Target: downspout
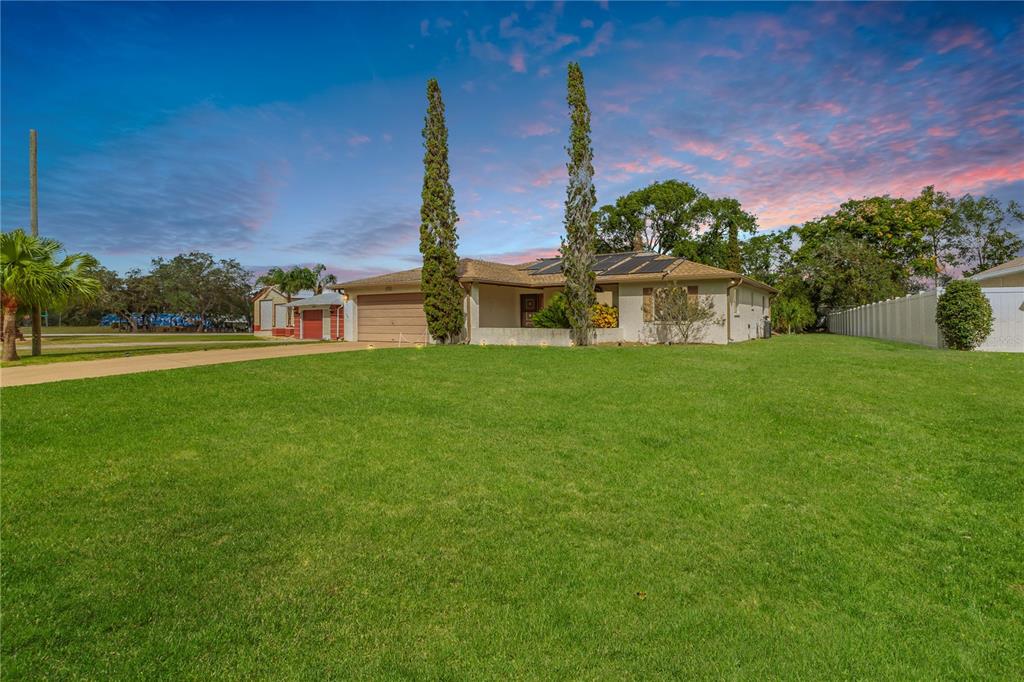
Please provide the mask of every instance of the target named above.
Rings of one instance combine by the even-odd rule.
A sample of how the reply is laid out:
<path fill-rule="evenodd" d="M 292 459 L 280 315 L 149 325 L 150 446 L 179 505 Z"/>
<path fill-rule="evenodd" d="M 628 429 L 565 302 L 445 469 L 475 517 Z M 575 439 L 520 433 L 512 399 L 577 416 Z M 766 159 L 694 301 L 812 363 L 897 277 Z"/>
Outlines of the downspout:
<path fill-rule="evenodd" d="M 740 277 L 735 281 L 730 280 L 730 283 L 727 287 L 727 308 L 726 312 L 727 332 L 727 343 L 731 343 L 733 341 L 731 331 L 731 321 L 733 313 L 732 296 L 733 290 L 741 284 L 744 278 Z"/>
<path fill-rule="evenodd" d="M 465 293 L 463 300 L 466 322 L 466 344 L 469 345 L 472 343 L 472 322 L 471 318 L 472 312 L 472 283 L 469 284 L 469 290 L 466 289 L 466 284 L 464 281 L 461 285 Z"/>

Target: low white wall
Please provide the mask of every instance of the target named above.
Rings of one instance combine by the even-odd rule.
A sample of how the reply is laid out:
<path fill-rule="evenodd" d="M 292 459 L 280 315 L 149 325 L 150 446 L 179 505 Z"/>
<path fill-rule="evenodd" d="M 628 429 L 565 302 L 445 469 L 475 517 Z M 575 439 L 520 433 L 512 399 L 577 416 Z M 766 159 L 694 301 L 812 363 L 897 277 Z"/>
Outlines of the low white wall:
<path fill-rule="evenodd" d="M 528 328 L 510 327 L 511 328 L 476 328 L 472 330 L 472 338 L 470 342 L 477 345 L 517 345 L 538 346 L 542 345 L 559 346 L 570 346 L 569 329 Z M 598 329 L 594 330 L 595 339 L 596 343 L 616 343 L 623 340 L 621 329 Z"/>
<path fill-rule="evenodd" d="M 833 333 L 891 340 L 937 348 L 946 347 L 935 320 L 937 300 L 943 290 L 939 289 L 866 305 L 828 315 L 828 330 Z M 994 320 L 992 333 L 977 349 L 983 351 L 1024 352 L 1024 288 L 982 288 L 992 307 Z"/>

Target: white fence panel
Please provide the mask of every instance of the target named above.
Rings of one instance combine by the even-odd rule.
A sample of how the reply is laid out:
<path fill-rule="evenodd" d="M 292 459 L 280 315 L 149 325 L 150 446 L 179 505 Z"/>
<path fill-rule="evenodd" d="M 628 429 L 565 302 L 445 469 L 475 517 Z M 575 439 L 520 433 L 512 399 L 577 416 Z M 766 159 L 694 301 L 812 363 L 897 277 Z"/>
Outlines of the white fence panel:
<path fill-rule="evenodd" d="M 832 333 L 892 340 L 938 348 L 945 347 L 934 318 L 940 289 L 874 303 L 828 315 L 828 328 Z M 992 333 L 978 349 L 985 351 L 1024 352 L 1024 287 L 1006 288 L 982 288 L 993 309 L 994 324 Z"/>
<path fill-rule="evenodd" d="M 992 332 L 978 349 L 986 351 L 1024 352 L 1024 287 L 1013 287 L 999 288 L 982 288 L 991 303 L 993 311 L 994 323 Z"/>

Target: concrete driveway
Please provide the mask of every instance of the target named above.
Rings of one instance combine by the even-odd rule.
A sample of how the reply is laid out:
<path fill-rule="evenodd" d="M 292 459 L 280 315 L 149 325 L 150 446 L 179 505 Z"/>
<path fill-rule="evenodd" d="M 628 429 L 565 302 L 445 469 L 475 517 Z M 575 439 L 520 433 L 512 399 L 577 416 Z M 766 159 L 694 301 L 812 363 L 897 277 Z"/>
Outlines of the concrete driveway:
<path fill-rule="evenodd" d="M 399 345 L 386 343 L 334 342 L 336 343 L 283 345 L 279 347 L 269 347 L 182 352 L 99 360 L 58 362 L 47 364 L 0 368 L 0 387 L 46 383 L 74 379 L 90 378 L 218 364 L 317 354 L 365 350 L 369 348 L 393 348 Z"/>

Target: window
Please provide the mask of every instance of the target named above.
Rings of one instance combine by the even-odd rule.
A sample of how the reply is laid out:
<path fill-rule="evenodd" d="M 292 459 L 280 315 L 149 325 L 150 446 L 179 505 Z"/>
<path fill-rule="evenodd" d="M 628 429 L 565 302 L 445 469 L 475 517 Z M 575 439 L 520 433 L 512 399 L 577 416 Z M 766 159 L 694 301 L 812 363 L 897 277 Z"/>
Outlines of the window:
<path fill-rule="evenodd" d="M 642 305 L 643 309 L 643 318 L 644 322 L 651 322 L 654 320 L 653 301 L 653 288 L 648 287 L 643 289 L 643 301 Z"/>
<path fill-rule="evenodd" d="M 699 289 L 698 290 L 698 286 L 692 285 L 687 287 L 687 294 L 689 302 L 693 303 L 697 302 Z"/>

